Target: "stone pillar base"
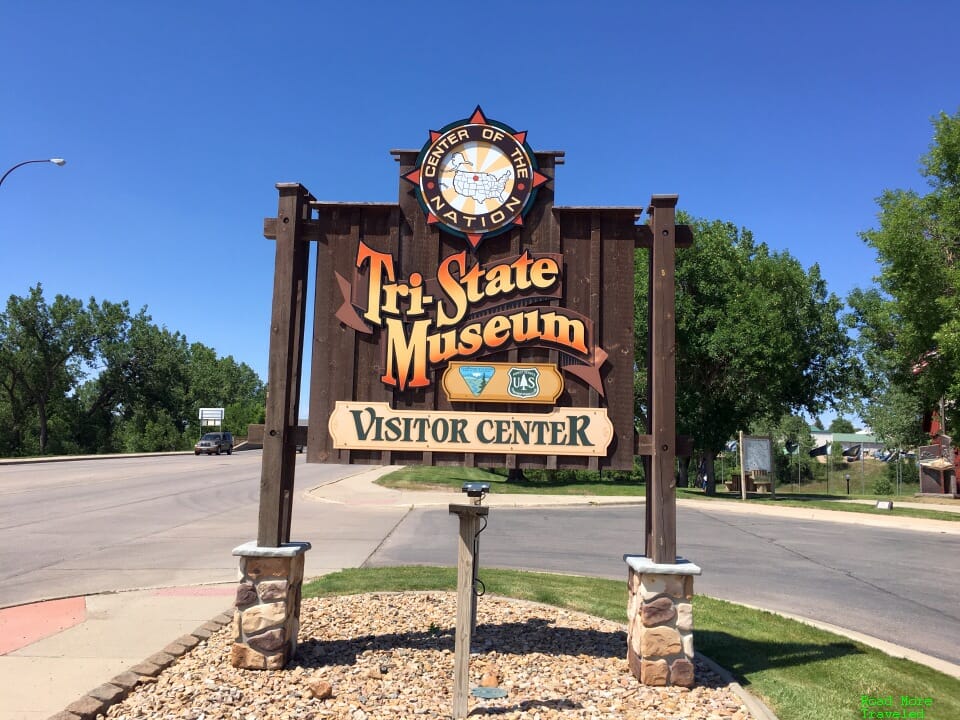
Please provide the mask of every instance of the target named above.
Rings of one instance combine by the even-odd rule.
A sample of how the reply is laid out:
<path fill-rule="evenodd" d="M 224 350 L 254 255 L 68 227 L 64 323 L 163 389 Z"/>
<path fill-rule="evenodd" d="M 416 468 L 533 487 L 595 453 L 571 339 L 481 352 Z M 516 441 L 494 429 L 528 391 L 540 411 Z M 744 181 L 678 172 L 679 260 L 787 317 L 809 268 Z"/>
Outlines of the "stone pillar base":
<path fill-rule="evenodd" d="M 240 584 L 237 589 L 233 627 L 234 641 L 231 652 L 231 664 L 237 668 L 260 670 L 283 669 L 296 652 L 297 644 L 305 554 L 312 546 L 307 542 L 285 543 L 279 547 L 260 547 L 253 541 L 233 549 L 233 555 L 240 557 Z"/>
<path fill-rule="evenodd" d="M 694 683 L 694 657 L 692 616 L 693 576 L 701 574 L 701 568 L 682 558 L 677 558 L 677 564 L 657 564 L 645 556 L 623 555 L 629 567 L 628 580 L 628 639 L 627 658 L 631 673 L 644 685 L 693 687 Z"/>

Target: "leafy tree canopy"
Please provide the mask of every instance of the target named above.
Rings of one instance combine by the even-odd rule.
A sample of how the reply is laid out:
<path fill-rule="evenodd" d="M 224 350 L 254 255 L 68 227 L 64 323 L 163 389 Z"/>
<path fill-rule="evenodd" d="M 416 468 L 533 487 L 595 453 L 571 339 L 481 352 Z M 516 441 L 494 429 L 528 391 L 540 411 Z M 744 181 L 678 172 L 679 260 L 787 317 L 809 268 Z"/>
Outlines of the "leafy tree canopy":
<path fill-rule="evenodd" d="M 847 299 L 852 311 L 848 322 L 858 331 L 858 344 L 868 370 L 863 395 L 868 398 L 861 414 L 875 432 L 894 445 L 918 441 L 921 411 L 936 407 L 942 397 L 948 400 L 948 427 L 954 427 L 958 419 L 955 402 L 960 392 L 960 203 L 960 112 L 951 116 L 943 112 L 933 119 L 933 140 L 928 153 L 921 160 L 921 173 L 927 180 L 931 191 L 925 194 L 907 190 L 885 190 L 878 199 L 878 226 L 861 234 L 864 241 L 876 251 L 881 271 L 874 288 L 854 290 Z"/>
<path fill-rule="evenodd" d="M 91 299 L 86 303 L 59 294 L 48 304 L 38 283 L 25 297 L 11 296 L 0 316 L 0 455 L 188 449 L 199 433 L 197 411 L 200 406 L 227 407 L 225 428 L 242 433 L 250 422 L 262 422 L 265 399 L 264 384 L 250 367 L 229 357 L 219 359 L 213 350 L 199 343 L 188 344 L 185 336 L 154 325 L 145 308 L 132 315 L 128 304 Z"/>
<path fill-rule="evenodd" d="M 840 433 L 847 434 L 856 432 L 854 425 L 851 421 L 841 416 L 837 416 L 829 425 L 828 431 L 832 433 Z"/>
<path fill-rule="evenodd" d="M 707 466 L 709 490 L 714 456 L 734 434 L 765 418 L 772 422 L 791 412 L 815 413 L 842 400 L 854 366 L 850 342 L 840 321 L 841 301 L 829 293 L 816 265 L 806 270 L 786 252 L 772 252 L 766 244 L 756 242 L 752 233 L 729 222 L 681 219 L 691 224 L 695 239 L 693 247 L 677 251 L 676 270 L 677 407 L 678 433 L 692 436 Z M 637 357 L 636 405 L 638 418 L 645 418 L 646 400 L 645 350 L 647 341 L 646 254 L 639 250 L 635 268 L 637 295 L 635 318 Z"/>

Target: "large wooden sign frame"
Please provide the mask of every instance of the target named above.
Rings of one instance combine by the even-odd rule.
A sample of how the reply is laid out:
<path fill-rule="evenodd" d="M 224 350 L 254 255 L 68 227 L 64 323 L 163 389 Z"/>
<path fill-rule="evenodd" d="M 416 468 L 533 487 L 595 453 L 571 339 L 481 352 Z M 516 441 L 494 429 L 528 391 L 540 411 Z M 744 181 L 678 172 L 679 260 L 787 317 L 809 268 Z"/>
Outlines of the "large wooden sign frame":
<path fill-rule="evenodd" d="M 264 236 L 276 240 L 276 253 L 258 544 L 271 547 L 289 541 L 296 445 L 307 444 L 307 462 L 489 466 L 521 468 L 631 469 L 636 454 L 647 456 L 646 554 L 656 562 L 674 563 L 676 554 L 674 462 L 676 458 L 674 340 L 674 250 L 691 242 L 688 228 L 675 225 L 676 196 L 653 196 L 646 224 L 638 224 L 643 207 L 555 207 L 552 179 L 565 154 L 557 151 L 534 153 L 540 185 L 525 214 L 494 236 L 461 236 L 437 227 L 408 182 L 416 174 L 419 150 L 394 150 L 400 170 L 398 203 L 319 203 L 301 184 L 279 184 L 278 215 L 264 221 Z M 501 287 L 470 309 L 472 322 L 522 309 L 556 324 L 573 317 L 590 340 L 585 352 L 559 342 L 510 342 L 458 360 L 535 368 L 553 365 L 564 378 L 556 404 L 465 402 L 449 396 L 440 380 L 446 363 L 430 368 L 414 383 L 411 368 L 385 352 L 373 297 L 395 306 L 435 292 L 438 269 L 447 262 L 447 280 L 501 270 L 500 276 L 532 269 L 539 260 L 542 271 L 538 288 Z M 639 434 L 634 415 L 633 259 L 637 247 L 650 249 L 648 374 L 649 386 L 648 428 Z M 298 424 L 300 385 L 306 321 L 309 246 L 317 242 L 309 419 L 305 438 Z M 362 447 L 344 447 L 331 430 L 331 417 L 338 417 L 365 438 Z M 406 430 L 382 431 L 380 411 L 407 416 Z M 394 286 L 379 292 L 385 281 L 374 278 L 372 257 L 385 267 L 389 255 Z M 464 451 L 449 442 L 431 444 L 427 422 L 437 422 L 439 439 L 463 438 Z M 610 432 L 598 441 L 588 434 L 600 426 L 602 417 Z M 505 336 L 506 320 L 490 330 L 490 338 Z M 410 317 L 400 317 L 393 327 L 411 327 Z M 530 437 L 555 441 L 535 448 Z M 471 445 L 474 435 L 487 443 Z M 496 419 L 484 425 L 484 414 Z"/>

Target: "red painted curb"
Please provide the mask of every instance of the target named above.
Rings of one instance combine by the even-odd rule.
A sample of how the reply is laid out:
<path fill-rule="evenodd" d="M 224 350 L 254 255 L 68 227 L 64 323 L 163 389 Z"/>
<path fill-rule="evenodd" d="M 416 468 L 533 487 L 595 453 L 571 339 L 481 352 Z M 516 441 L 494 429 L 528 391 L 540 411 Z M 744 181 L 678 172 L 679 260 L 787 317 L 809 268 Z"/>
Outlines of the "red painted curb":
<path fill-rule="evenodd" d="M 0 609 L 0 655 L 4 655 L 81 623 L 86 619 L 86 606 L 84 596 L 79 596 Z"/>

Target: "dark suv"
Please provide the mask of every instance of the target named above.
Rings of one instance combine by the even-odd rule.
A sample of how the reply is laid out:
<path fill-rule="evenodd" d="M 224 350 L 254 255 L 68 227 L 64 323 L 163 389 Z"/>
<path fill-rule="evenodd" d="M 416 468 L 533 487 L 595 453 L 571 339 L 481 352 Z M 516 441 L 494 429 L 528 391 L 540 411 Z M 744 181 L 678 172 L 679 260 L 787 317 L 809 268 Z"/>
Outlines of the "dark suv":
<path fill-rule="evenodd" d="M 195 456 L 203 453 L 220 455 L 222 451 L 231 456 L 233 448 L 233 440 L 231 432 L 213 432 L 204 434 L 200 440 L 195 444 Z"/>

